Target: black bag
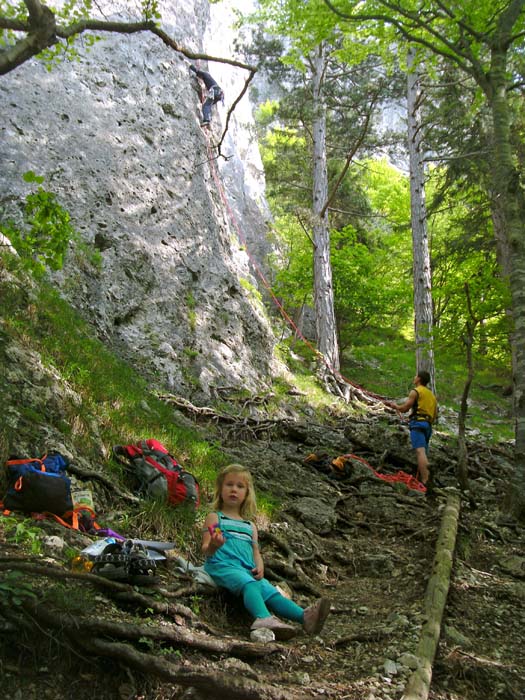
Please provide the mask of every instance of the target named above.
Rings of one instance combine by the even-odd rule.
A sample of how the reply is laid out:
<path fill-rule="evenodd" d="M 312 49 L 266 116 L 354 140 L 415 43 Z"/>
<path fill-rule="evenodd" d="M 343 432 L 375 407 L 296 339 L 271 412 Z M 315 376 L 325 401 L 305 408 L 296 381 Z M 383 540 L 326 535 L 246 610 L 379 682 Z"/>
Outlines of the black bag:
<path fill-rule="evenodd" d="M 40 513 L 47 512 L 61 516 L 73 508 L 70 479 L 66 474 L 66 469 L 69 463 L 68 459 L 58 452 L 52 452 L 40 458 L 9 459 L 6 463 L 8 474 L 8 488 L 4 501 L 4 507 L 8 510 L 14 510 L 29 513 L 36 512 Z"/>

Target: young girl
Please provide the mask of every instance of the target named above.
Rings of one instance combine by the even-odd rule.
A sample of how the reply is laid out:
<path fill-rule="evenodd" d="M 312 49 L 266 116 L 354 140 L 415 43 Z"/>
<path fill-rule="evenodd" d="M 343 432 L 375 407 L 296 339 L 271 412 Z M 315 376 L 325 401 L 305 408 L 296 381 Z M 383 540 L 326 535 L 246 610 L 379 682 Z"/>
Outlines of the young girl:
<path fill-rule="evenodd" d="M 282 621 L 272 613 L 301 624 L 307 634 L 319 634 L 330 609 L 330 604 L 327 598 L 321 598 L 313 605 L 305 609 L 285 597 L 264 578 L 264 564 L 259 550 L 257 528 L 249 519 L 256 514 L 256 501 L 251 473 L 241 464 L 230 464 L 222 469 L 217 478 L 212 512 L 206 518 L 203 533 L 202 550 L 205 557 L 204 569 L 212 577 L 216 584 L 243 598 L 244 605 L 255 619 L 250 629 L 270 628 L 278 640 L 291 639 L 296 633 L 296 628 Z"/>

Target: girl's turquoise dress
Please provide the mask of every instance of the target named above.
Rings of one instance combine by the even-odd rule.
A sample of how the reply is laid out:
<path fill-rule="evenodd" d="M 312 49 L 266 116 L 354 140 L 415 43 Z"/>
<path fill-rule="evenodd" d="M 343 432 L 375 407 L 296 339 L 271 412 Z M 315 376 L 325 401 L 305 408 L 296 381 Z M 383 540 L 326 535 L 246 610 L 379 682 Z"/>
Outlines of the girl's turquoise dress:
<path fill-rule="evenodd" d="M 218 525 L 225 539 L 224 545 L 204 561 L 204 569 L 213 579 L 217 585 L 223 587 L 237 595 L 241 595 L 244 588 L 248 583 L 258 582 L 262 596 L 265 601 L 280 592 L 264 578 L 258 581 L 254 577 L 252 571 L 255 566 L 253 551 L 253 524 L 249 521 L 233 519 L 225 516 L 222 512 L 218 512 Z"/>

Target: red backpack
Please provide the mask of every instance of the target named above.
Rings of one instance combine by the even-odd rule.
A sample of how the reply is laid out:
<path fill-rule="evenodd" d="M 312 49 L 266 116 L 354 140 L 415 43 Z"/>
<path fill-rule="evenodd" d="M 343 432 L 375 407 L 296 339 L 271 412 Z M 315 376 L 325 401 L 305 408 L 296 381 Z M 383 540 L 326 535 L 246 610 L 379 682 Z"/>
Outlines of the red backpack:
<path fill-rule="evenodd" d="M 194 476 L 183 469 L 162 443 L 153 439 L 147 439 L 134 444 L 113 446 L 113 452 L 119 461 L 127 466 L 136 478 L 138 482 L 138 492 L 152 498 L 164 500 L 173 505 L 188 503 L 197 508 L 200 503 L 200 490 L 198 482 Z"/>

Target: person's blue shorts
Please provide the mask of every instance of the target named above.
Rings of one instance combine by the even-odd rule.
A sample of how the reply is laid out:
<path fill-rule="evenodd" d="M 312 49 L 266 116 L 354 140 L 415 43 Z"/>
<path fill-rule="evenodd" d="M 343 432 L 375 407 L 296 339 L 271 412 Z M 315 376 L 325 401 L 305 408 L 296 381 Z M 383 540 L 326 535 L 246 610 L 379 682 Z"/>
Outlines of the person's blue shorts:
<path fill-rule="evenodd" d="M 427 451 L 432 432 L 432 427 L 430 423 L 426 421 L 410 421 L 409 425 L 411 444 L 414 449 L 422 447 Z"/>

